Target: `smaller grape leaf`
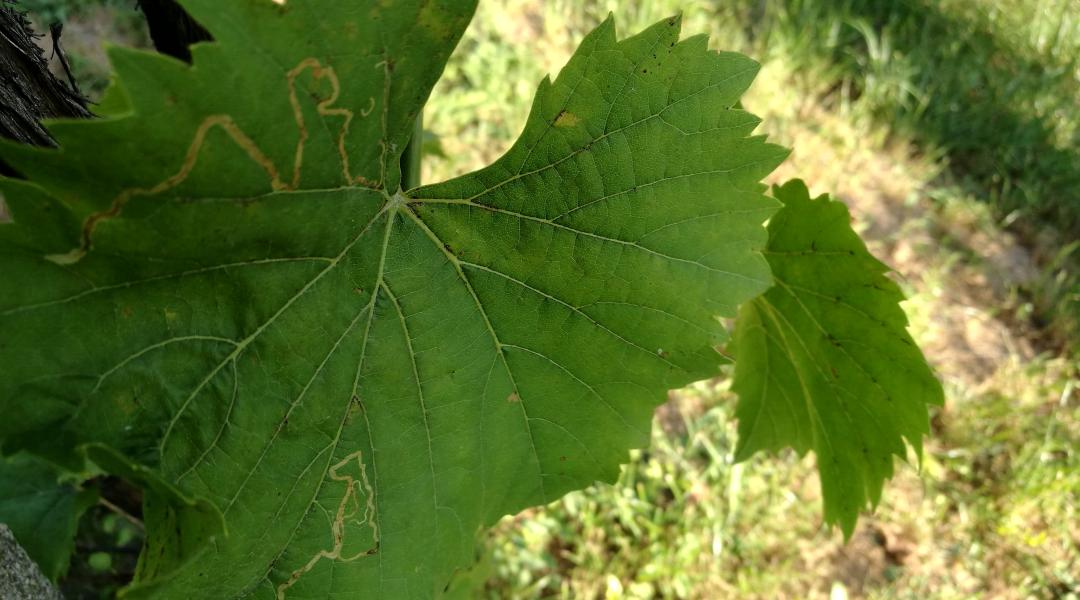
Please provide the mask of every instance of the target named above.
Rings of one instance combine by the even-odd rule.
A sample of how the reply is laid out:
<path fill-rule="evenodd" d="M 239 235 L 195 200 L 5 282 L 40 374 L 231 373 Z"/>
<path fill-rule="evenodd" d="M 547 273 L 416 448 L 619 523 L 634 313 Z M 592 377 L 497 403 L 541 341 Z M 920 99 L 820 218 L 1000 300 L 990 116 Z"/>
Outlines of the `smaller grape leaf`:
<path fill-rule="evenodd" d="M 44 460 L 25 453 L 20 453 L 0 460 L 0 521 L 9 527 L 20 545 L 37 564 L 45 576 L 54 581 L 66 571 L 74 545 L 74 537 L 80 516 L 97 500 L 94 490 L 83 490 L 68 482 L 61 482 L 61 472 Z"/>
<path fill-rule="evenodd" d="M 735 458 L 742 461 L 758 450 L 778 450 L 789 445 L 801 455 L 812 449 L 817 455 L 827 523 L 839 524 L 847 538 L 852 534 L 859 510 L 879 502 L 884 481 L 893 475 L 893 455 L 906 457 L 905 438 L 921 457 L 921 438 L 929 432 L 927 405 L 943 405 L 943 390 L 907 330 L 907 318 L 898 303 L 904 299 L 900 288 L 884 274 L 890 269 L 873 257 L 851 227 L 847 207 L 825 195 L 812 200 L 803 181 L 797 180 L 773 188 L 773 195 L 785 205 L 770 221 L 766 257 L 774 275 L 774 287 L 739 310 L 734 338 L 736 363 L 733 387 L 740 399 L 736 411 L 740 436 Z"/>

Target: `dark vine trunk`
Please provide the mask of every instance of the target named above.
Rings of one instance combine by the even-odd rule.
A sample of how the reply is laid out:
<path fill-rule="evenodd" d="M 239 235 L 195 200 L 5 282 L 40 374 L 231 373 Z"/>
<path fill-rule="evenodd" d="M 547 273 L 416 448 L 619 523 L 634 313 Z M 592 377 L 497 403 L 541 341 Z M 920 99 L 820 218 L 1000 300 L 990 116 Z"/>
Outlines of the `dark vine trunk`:
<path fill-rule="evenodd" d="M 0 0 L 0 137 L 36 146 L 55 146 L 55 142 L 39 121 L 49 118 L 87 118 L 92 116 L 86 100 L 72 82 L 64 82 L 51 73 L 45 53 L 35 40 L 41 36 L 32 30 L 28 19 L 13 0 Z M 200 26 L 173 0 L 142 0 L 139 5 L 145 16 L 155 46 L 160 52 L 190 62 L 189 44 L 210 39 L 210 35 Z M 13 169 L 0 160 L 0 175 L 17 176 Z M 55 52 L 60 52 L 57 30 L 53 41 Z M 4 209 L 0 204 L 0 220 L 4 215 Z"/>
<path fill-rule="evenodd" d="M 85 98 L 69 84 L 60 80 L 50 72 L 44 52 L 35 42 L 36 36 L 24 14 L 7 0 L 0 0 L 0 136 L 23 143 L 41 146 L 55 146 L 54 140 L 40 123 L 40 119 L 61 117 L 82 118 L 91 116 Z M 12 170 L 0 161 L 0 174 L 13 175 Z"/>

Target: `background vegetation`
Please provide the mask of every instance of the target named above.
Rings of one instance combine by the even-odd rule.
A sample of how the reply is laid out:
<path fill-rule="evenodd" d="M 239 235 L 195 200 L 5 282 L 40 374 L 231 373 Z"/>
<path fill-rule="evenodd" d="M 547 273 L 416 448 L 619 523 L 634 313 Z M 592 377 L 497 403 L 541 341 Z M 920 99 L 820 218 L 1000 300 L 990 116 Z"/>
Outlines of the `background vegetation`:
<path fill-rule="evenodd" d="M 765 119 L 763 130 L 795 151 L 774 179 L 802 176 L 815 192 L 831 191 L 851 206 L 856 225 L 908 292 L 913 331 L 947 386 L 948 405 L 933 415 L 934 432 L 921 467 L 902 467 L 874 516 L 863 519 L 851 543 L 822 527 L 814 462 L 788 454 L 734 464 L 733 397 L 724 378 L 676 391 L 657 414 L 651 448 L 634 454 L 617 485 L 592 488 L 502 522 L 487 539 L 483 563 L 470 577 L 483 581 L 488 597 L 645 598 L 802 597 L 937 598 L 1080 598 L 1080 332 L 1080 1 L 1076 0 L 624 0 L 482 0 L 479 13 L 427 107 L 425 182 L 483 167 L 509 147 L 523 124 L 536 85 L 545 74 L 558 72 L 585 33 L 612 11 L 623 36 L 681 10 L 686 34 L 710 33 L 713 47 L 746 52 L 764 66 L 744 105 Z M 101 43 L 147 44 L 130 0 L 22 0 L 42 23 L 66 20 L 63 41 L 86 93 L 97 95 L 108 79 Z M 122 582 L 139 542 L 138 525 L 104 506 L 87 517 L 66 589 L 77 597 Z"/>

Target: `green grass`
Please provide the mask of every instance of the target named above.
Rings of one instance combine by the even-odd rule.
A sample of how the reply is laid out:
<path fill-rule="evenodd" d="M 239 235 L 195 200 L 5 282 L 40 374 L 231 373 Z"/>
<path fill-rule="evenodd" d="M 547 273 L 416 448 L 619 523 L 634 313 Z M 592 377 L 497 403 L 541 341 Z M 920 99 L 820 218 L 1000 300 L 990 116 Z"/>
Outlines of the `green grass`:
<path fill-rule="evenodd" d="M 612 11 L 623 34 L 633 33 L 670 14 L 683 12 L 686 32 L 709 32 L 714 47 L 742 51 L 760 60 L 765 68 L 746 104 L 766 119 L 765 129 L 786 144 L 795 140 L 784 131 L 804 125 L 806 106 L 821 107 L 853 124 L 852 134 L 880 147 L 899 142 L 910 145 L 910 160 L 935 164 L 936 173 L 926 186 L 987 204 L 991 219 L 1017 232 L 1033 247 L 1045 272 L 1018 291 L 1017 309 L 1048 333 L 1052 344 L 1080 350 L 1080 249 L 1074 244 L 1080 227 L 1080 9 L 1078 0 L 1013 0 L 1007 10 L 990 0 L 684 0 L 641 2 L 510 1 L 485 3 L 436 90 L 426 116 L 427 127 L 442 138 L 449 159 L 435 159 L 426 171 L 426 180 L 438 180 L 486 165 L 506 149 L 522 126 L 536 84 L 544 75 L 557 72 L 583 35 Z"/>
<path fill-rule="evenodd" d="M 1077 375 L 1060 362 L 1036 362 L 1011 375 L 1036 386 L 1017 397 L 997 391 L 969 396 L 955 389 L 951 408 L 935 415 L 936 437 L 928 446 L 921 476 L 909 467 L 901 471 L 875 516 L 865 518 L 853 540 L 845 545 L 837 532 L 821 528 L 813 462 L 792 456 L 758 457 L 743 465 L 733 464 L 732 397 L 723 383 L 702 384 L 680 393 L 657 420 L 650 450 L 634 454 L 616 486 L 597 486 L 540 509 L 505 520 L 487 540 L 491 557 L 485 597 L 638 598 L 821 597 L 837 587 L 856 597 L 895 598 L 1066 598 L 1078 588 L 1076 550 L 1080 497 L 1080 425 L 1066 389 Z"/>
<path fill-rule="evenodd" d="M 473 579 L 486 581 L 486 597 L 637 598 L 813 597 L 936 598 L 1075 598 L 1080 592 L 1077 526 L 1080 486 L 1077 354 L 1061 349 L 1077 342 L 1072 313 L 1078 300 L 1074 247 L 1066 244 L 1077 204 L 1075 136 L 1080 119 L 1075 76 L 1076 20 L 1068 13 L 1054 29 L 1063 2 L 1025 0 L 1006 12 L 988 1 L 904 2 L 759 1 L 626 3 L 512 0 L 482 8 L 427 108 L 426 126 L 441 138 L 446 157 L 429 159 L 424 180 L 439 180 L 489 163 L 510 145 L 524 121 L 535 86 L 545 74 L 556 73 L 582 36 L 612 10 L 624 36 L 681 8 L 687 33 L 709 32 L 714 47 L 744 51 L 762 60 L 764 69 L 744 104 L 765 119 L 764 130 L 795 150 L 782 176 L 806 176 L 816 191 L 835 191 L 850 204 L 873 249 L 902 270 L 914 332 L 928 348 L 949 389 L 949 406 L 934 415 L 935 437 L 929 442 L 921 471 L 903 466 L 876 514 L 865 519 L 849 545 L 821 526 L 819 491 L 811 457 L 757 457 L 743 465 L 732 464 L 734 400 L 723 378 L 678 392 L 657 419 L 651 448 L 634 454 L 616 486 L 598 486 L 502 522 L 488 538 L 488 551 Z"/>
<path fill-rule="evenodd" d="M 946 154 L 950 173 L 1005 213 L 1021 211 L 1012 217 L 1062 219 L 1058 224 L 1068 231 L 1080 226 L 1080 162 L 1076 150 L 1080 137 L 1080 5 L 1074 0 L 1016 0 L 1000 6 L 992 1 L 958 0 L 774 0 L 618 2 L 493 2 L 491 21 L 483 23 L 488 7 L 481 6 L 481 15 L 441 91 L 486 89 L 478 94 L 461 94 L 451 104 L 458 110 L 493 107 L 495 98 L 517 114 L 541 75 L 558 70 L 574 41 L 612 10 L 624 32 L 634 32 L 670 13 L 684 12 L 687 31 L 708 31 L 718 46 L 748 52 L 767 64 L 778 59 L 789 65 L 803 92 L 819 97 L 824 104 L 849 111 L 853 119 L 871 119 L 919 142 L 923 152 Z M 506 141 L 514 130 L 481 130 L 480 134 Z M 496 129 L 507 120 L 500 113 L 494 121 L 478 121 Z M 480 65 L 513 71 L 478 71 Z"/>
<path fill-rule="evenodd" d="M 964 186 L 974 190 L 1005 214 L 1017 211 L 1011 218 L 1055 220 L 1068 231 L 1080 226 L 1080 166 L 1075 149 L 1080 138 L 1080 78 L 1080 5 L 1074 0 L 1022 0 L 1003 4 L 965 0 L 925 1 L 779 0 L 771 2 L 754 28 L 764 33 L 760 46 L 767 50 L 778 37 L 781 50 L 809 61 L 826 61 L 832 85 L 825 100 L 848 105 L 857 116 L 887 122 L 893 130 L 947 155 L 949 171 Z M 786 40 L 801 40 L 793 49 Z"/>

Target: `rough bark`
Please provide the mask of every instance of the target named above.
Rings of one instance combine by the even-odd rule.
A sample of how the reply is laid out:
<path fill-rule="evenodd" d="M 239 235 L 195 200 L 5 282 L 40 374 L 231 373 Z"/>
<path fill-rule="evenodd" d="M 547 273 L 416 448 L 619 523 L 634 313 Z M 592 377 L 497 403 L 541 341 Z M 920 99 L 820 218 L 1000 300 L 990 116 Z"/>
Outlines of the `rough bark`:
<path fill-rule="evenodd" d="M 69 84 L 58 79 L 50 72 L 44 52 L 35 42 L 35 34 L 24 14 L 18 10 L 12 0 L 0 0 L 0 136 L 23 143 L 42 146 L 55 146 L 54 140 L 40 123 L 41 119 L 62 117 L 75 118 L 86 118 L 91 116 L 86 99 Z M 158 51 L 190 62 L 189 44 L 210 39 L 209 34 L 172 0 L 142 0 L 139 5 L 146 17 L 154 43 Z M 0 173 L 8 175 L 14 174 L 0 162 Z"/>
<path fill-rule="evenodd" d="M 7 600 L 63 600 L 62 596 L 19 545 L 6 525 L 0 523 L 0 598 Z"/>
<path fill-rule="evenodd" d="M 35 42 L 35 36 L 24 14 L 16 9 L 8 0 L 0 0 L 0 136 L 24 143 L 42 146 L 54 146 L 55 142 L 44 127 L 40 125 L 40 119 L 61 117 L 84 118 L 91 115 L 82 96 L 68 84 L 56 78 L 50 71 L 43 51 Z M 0 172 L 11 174 L 9 169 L 0 164 Z"/>

